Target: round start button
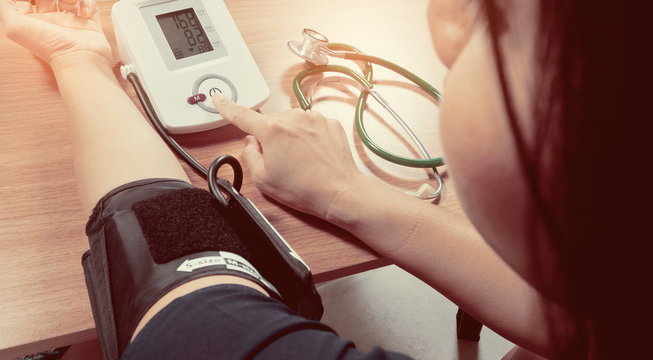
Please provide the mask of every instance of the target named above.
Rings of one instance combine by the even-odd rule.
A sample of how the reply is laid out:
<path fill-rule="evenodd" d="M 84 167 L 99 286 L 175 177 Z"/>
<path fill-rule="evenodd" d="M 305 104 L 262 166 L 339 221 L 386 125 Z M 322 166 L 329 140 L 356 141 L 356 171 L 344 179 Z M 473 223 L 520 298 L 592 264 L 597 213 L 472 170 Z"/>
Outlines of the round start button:
<path fill-rule="evenodd" d="M 193 96 L 203 94 L 207 97 L 202 101 L 197 101 L 196 104 L 200 106 L 205 111 L 217 114 L 219 112 L 212 106 L 212 96 L 217 93 L 221 93 L 228 98 L 237 103 L 237 92 L 232 82 L 228 79 L 226 77 L 214 74 L 208 74 L 197 79 L 193 86 Z"/>

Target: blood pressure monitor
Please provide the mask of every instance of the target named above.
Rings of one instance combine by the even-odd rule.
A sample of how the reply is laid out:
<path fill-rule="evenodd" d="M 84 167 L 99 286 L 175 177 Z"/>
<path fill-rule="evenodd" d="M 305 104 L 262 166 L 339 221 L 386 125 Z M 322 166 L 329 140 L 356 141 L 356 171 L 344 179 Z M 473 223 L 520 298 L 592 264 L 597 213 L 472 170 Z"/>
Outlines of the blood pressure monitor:
<path fill-rule="evenodd" d="M 222 0 L 120 0 L 113 5 L 111 15 L 120 57 L 124 65 L 121 69 L 124 78 L 132 72 L 138 76 L 160 120 L 170 133 L 187 133 L 212 129 L 229 123 L 213 108 L 211 98 L 216 92 L 220 92 L 239 104 L 254 109 L 262 105 L 269 95 L 269 89 L 242 37 Z"/>

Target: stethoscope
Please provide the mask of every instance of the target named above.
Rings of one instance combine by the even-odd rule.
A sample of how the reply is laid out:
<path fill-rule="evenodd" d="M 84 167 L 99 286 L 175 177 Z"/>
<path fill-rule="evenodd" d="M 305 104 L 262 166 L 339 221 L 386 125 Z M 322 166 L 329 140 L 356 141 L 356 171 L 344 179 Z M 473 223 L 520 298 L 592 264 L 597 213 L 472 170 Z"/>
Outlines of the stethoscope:
<path fill-rule="evenodd" d="M 297 74 L 293 82 L 293 90 L 301 108 L 306 111 L 310 111 L 312 104 L 301 88 L 301 81 L 312 74 L 328 72 L 337 72 L 349 76 L 363 87 L 357 102 L 355 113 L 355 121 L 357 132 L 363 144 L 375 154 L 384 159 L 393 163 L 405 166 L 419 168 L 431 168 L 437 184 L 435 189 L 427 184 L 422 185 L 415 195 L 422 199 L 434 199 L 439 197 L 443 186 L 437 167 L 445 164 L 442 157 L 431 158 L 427 151 L 415 134 L 407 124 L 373 86 L 372 82 L 373 76 L 372 64 L 376 64 L 398 73 L 418 86 L 439 103 L 441 99 L 441 93 L 431 85 L 413 73 L 404 68 L 386 60 L 376 57 L 364 54 L 355 47 L 344 44 L 330 44 L 327 38 L 318 32 L 310 29 L 303 29 L 303 41 L 290 41 L 287 46 L 295 54 L 307 61 L 308 68 Z M 398 122 L 417 147 L 424 159 L 407 158 L 393 153 L 384 149 L 373 141 L 366 131 L 363 121 L 363 115 L 367 100 L 368 94 L 378 101 Z M 328 56 L 351 60 L 364 61 L 363 74 L 341 65 L 328 65 Z"/>

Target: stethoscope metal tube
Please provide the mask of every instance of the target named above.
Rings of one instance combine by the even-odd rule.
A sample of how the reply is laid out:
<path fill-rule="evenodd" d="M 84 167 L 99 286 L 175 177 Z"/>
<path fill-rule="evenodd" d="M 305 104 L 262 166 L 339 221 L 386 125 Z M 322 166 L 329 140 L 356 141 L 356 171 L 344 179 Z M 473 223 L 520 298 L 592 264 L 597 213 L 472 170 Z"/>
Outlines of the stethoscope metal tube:
<path fill-rule="evenodd" d="M 424 184 L 416 195 L 423 199 L 433 199 L 439 197 L 443 186 L 440 175 L 436 167 L 445 164 L 441 157 L 431 158 L 426 149 L 413 131 L 382 95 L 372 87 L 372 63 L 385 67 L 400 74 L 420 87 L 438 102 L 442 99 L 440 92 L 415 74 L 395 64 L 383 59 L 363 54 L 357 49 L 351 46 L 343 44 L 330 44 L 325 36 L 311 29 L 304 29 L 302 42 L 289 42 L 288 46 L 291 51 L 313 65 L 298 74 L 293 83 L 293 89 L 301 107 L 305 110 L 309 110 L 312 105 L 303 92 L 300 85 L 302 80 L 311 74 L 325 72 L 338 72 L 349 76 L 363 87 L 356 109 L 356 127 L 362 142 L 375 154 L 389 161 L 405 166 L 414 167 L 431 168 L 437 183 L 437 189 L 433 189 L 430 195 Z M 372 140 L 365 130 L 362 119 L 368 93 L 390 113 L 406 132 L 418 149 L 424 159 L 414 159 L 402 157 L 383 149 Z M 365 61 L 364 75 L 340 65 L 327 65 L 328 61 L 327 55 L 345 59 Z"/>

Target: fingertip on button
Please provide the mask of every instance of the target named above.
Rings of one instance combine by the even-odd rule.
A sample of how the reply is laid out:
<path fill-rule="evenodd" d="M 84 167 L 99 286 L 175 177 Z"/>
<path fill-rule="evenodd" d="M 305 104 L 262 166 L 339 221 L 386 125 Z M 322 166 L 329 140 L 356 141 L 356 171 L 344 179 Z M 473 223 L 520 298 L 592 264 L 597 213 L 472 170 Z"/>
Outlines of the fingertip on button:
<path fill-rule="evenodd" d="M 223 94 L 221 93 L 215 93 L 212 97 L 213 103 L 216 104 L 225 105 L 231 102 L 231 99 L 230 99 Z"/>

